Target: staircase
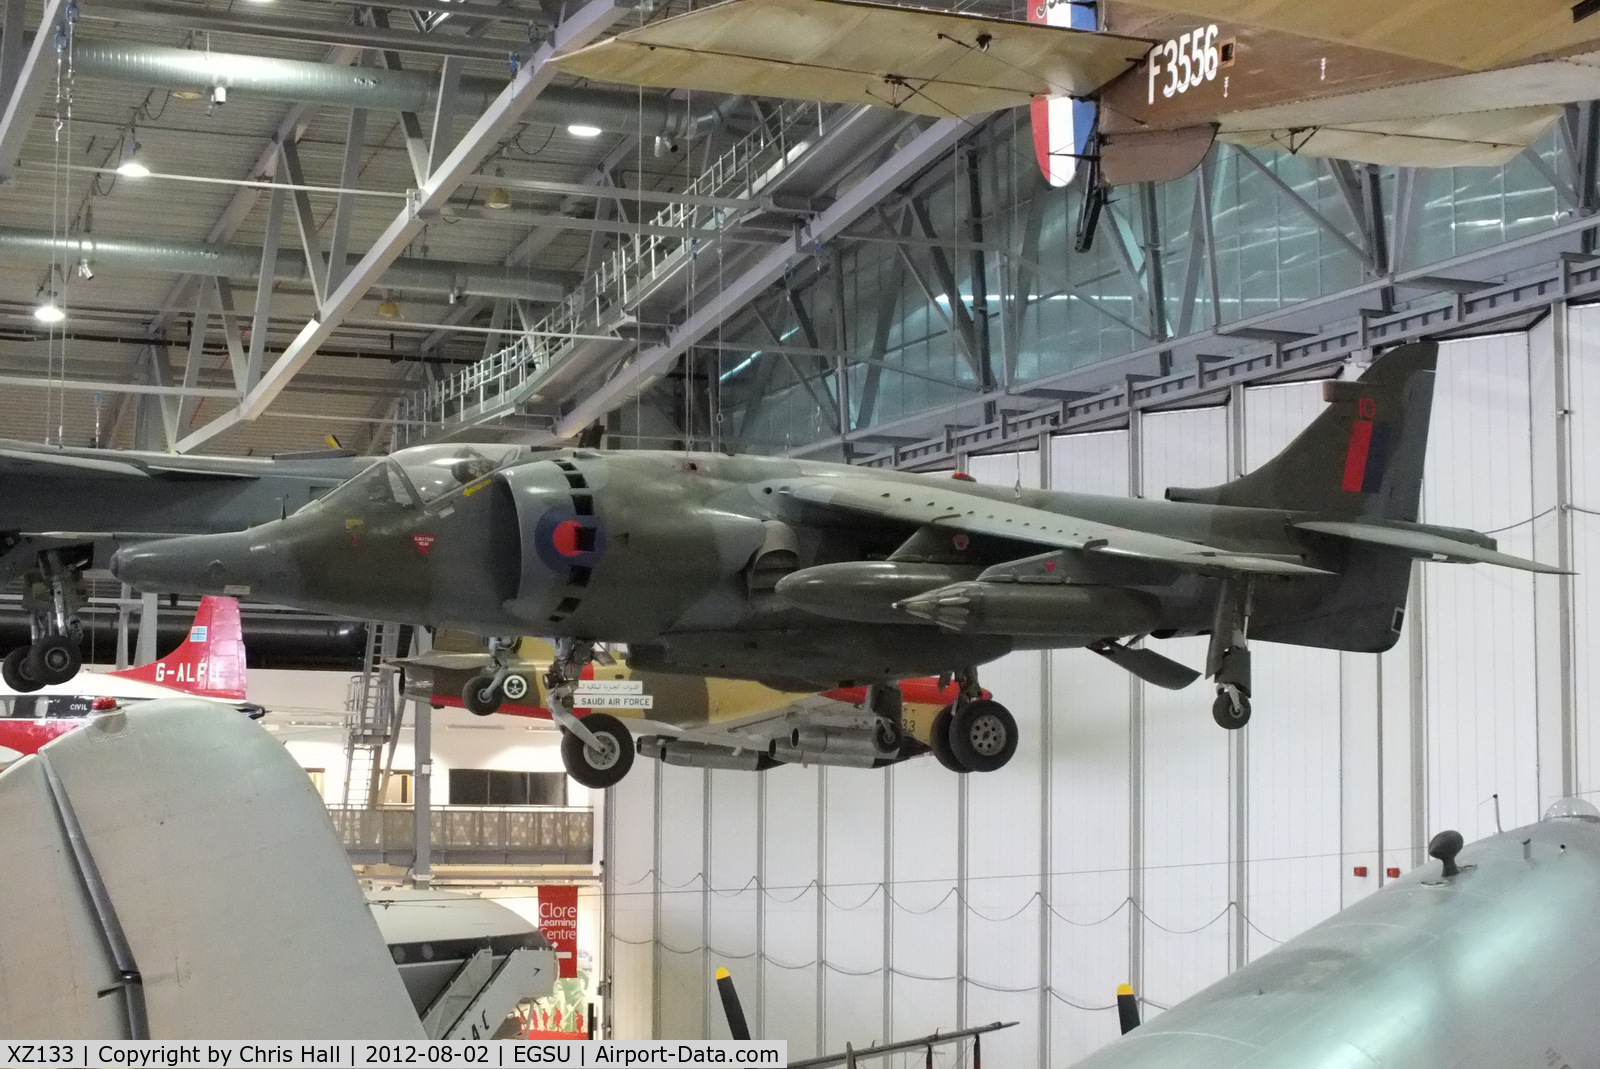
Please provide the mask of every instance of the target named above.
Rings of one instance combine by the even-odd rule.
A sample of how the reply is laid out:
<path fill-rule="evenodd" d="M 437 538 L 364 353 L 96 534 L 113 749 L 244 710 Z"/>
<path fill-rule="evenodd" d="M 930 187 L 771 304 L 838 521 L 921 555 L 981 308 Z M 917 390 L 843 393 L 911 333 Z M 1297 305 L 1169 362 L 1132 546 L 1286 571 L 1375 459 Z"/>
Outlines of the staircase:
<path fill-rule="evenodd" d="M 397 654 L 400 624 L 369 620 L 362 675 L 353 678 L 346 702 L 346 757 L 345 806 L 349 808 L 376 808 L 382 799 L 398 738 L 402 706 L 396 687 L 397 670 L 390 664 Z"/>

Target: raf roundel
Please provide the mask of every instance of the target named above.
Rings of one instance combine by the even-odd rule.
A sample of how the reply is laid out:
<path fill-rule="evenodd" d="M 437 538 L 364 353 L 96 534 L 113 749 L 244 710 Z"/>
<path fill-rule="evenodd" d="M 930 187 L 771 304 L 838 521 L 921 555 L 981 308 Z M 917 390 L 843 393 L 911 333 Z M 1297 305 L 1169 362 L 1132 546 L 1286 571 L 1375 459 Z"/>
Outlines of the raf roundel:
<path fill-rule="evenodd" d="M 604 532 L 594 517 L 576 515 L 571 507 L 557 507 L 546 512 L 537 522 L 533 544 L 542 563 L 553 571 L 563 571 L 574 565 L 593 567 L 605 545 Z"/>

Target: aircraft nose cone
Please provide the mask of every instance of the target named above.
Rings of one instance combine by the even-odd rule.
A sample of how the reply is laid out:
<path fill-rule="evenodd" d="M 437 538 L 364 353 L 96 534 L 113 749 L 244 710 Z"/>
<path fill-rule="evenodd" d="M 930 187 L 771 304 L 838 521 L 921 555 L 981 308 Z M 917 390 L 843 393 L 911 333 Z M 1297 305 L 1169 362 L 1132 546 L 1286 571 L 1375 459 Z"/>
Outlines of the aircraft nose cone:
<path fill-rule="evenodd" d="M 179 537 L 127 546 L 115 551 L 110 562 L 110 569 L 117 578 L 144 592 L 187 594 L 249 594 L 260 581 L 261 561 L 253 558 L 251 540 L 247 533 Z"/>

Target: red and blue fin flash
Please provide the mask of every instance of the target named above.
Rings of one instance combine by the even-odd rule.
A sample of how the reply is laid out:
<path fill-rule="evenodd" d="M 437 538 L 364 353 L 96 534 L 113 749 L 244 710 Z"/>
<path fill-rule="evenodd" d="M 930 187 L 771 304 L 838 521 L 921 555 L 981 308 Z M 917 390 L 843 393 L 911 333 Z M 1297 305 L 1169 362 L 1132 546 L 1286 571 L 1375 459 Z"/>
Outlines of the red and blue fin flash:
<path fill-rule="evenodd" d="M 1347 492 L 1375 493 L 1380 489 L 1388 459 L 1389 447 L 1389 425 L 1379 421 L 1375 398 L 1361 397 L 1356 401 L 1357 417 L 1353 422 L 1345 460 L 1341 489 Z"/>
<path fill-rule="evenodd" d="M 1079 159 L 1087 152 L 1089 136 L 1096 118 L 1096 105 L 1092 102 L 1061 97 L 1036 97 L 1031 104 L 1032 128 L 1036 157 L 1042 173 L 1052 187 L 1065 187 L 1076 175 Z M 1097 30 L 1096 14 L 1092 6 L 1067 0 L 1029 0 L 1028 21 L 1089 31 Z"/>

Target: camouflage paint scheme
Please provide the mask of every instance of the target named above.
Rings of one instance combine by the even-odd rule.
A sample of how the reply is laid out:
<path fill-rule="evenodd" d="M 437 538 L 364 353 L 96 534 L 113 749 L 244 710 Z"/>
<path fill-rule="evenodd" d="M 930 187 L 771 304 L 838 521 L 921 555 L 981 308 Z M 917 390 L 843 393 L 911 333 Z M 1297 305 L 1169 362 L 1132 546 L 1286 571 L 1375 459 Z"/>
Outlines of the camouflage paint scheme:
<path fill-rule="evenodd" d="M 1086 646 L 1110 638 L 1211 632 L 1229 598 L 1242 594 L 1252 639 L 1355 651 L 1382 651 L 1398 639 L 1414 559 L 1480 561 L 1547 571 L 1554 569 L 1498 554 L 1486 535 L 1416 523 L 1437 345 L 1418 342 L 1379 357 L 1358 380 L 1329 383 L 1329 406 L 1283 453 L 1240 480 L 1205 490 L 1169 490 L 1166 501 L 1072 494 L 780 458 L 655 451 L 535 450 L 513 446 L 436 445 L 404 450 L 292 516 L 239 533 L 174 539 L 126 548 L 112 561 L 115 574 L 143 590 L 232 593 L 349 617 L 407 620 L 490 635 L 538 634 L 626 644 L 634 670 L 752 680 L 781 691 L 807 692 L 941 674 L 1020 650 Z"/>

